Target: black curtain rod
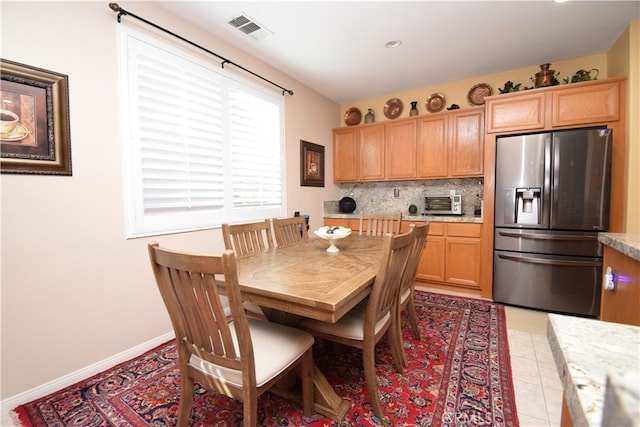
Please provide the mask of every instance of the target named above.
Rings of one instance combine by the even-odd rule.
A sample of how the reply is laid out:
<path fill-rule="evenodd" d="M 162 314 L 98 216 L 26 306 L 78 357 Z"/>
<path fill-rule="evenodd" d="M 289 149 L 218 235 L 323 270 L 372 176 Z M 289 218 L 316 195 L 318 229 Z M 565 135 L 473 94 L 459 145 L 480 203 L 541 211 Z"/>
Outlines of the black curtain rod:
<path fill-rule="evenodd" d="M 109 8 L 118 13 L 117 18 L 119 24 L 122 16 L 130 16 L 139 20 L 155 28 L 171 35 L 222 60 L 222 67 L 223 69 L 225 64 L 230 64 L 279 88 L 282 90 L 282 96 L 286 93 L 292 96 L 294 92 L 279 85 L 252 71 L 222 56 L 179 35 L 130 12 L 123 9 L 116 3 L 109 3 Z"/>

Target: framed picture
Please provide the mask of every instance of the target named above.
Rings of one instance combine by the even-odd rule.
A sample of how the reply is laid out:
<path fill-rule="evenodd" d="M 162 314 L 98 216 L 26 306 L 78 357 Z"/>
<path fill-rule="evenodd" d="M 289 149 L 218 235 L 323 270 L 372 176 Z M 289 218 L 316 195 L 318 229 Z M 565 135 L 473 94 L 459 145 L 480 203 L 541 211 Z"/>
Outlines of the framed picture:
<path fill-rule="evenodd" d="M 307 186 L 324 187 L 324 146 L 301 140 L 300 141 L 300 151 L 301 169 L 300 186 Z"/>
<path fill-rule="evenodd" d="M 0 59 L 1 82 L 0 87 L 0 168 L 2 173 L 27 174 L 72 175 L 70 137 L 68 90 L 68 76 L 54 72 L 22 64 L 4 59 Z"/>

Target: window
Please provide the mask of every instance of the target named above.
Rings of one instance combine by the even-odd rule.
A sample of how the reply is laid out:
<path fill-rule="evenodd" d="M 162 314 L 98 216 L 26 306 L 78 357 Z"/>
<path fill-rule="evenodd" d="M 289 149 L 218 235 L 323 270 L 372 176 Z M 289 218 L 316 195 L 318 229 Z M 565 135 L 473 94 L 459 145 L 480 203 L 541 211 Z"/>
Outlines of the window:
<path fill-rule="evenodd" d="M 283 95 L 251 84 L 227 73 L 217 65 L 164 40 L 141 33 L 121 24 L 123 113 L 127 230 L 128 237 L 134 237 L 211 228 L 224 223 L 246 222 L 284 215 L 286 211 L 284 188 Z"/>

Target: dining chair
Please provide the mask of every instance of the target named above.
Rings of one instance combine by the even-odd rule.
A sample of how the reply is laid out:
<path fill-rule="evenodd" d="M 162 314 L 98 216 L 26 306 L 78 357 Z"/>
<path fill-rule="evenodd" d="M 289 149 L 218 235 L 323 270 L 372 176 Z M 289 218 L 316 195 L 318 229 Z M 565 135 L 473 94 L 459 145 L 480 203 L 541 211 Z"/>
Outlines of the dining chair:
<path fill-rule="evenodd" d="M 394 213 L 370 213 L 360 212 L 360 222 L 359 227 L 361 235 L 381 236 L 386 233 L 400 234 L 402 218 L 402 212 Z"/>
<path fill-rule="evenodd" d="M 299 216 L 297 217 L 292 217 L 280 219 L 276 218 L 272 219 L 273 228 L 276 244 L 280 246 L 302 241 L 304 240 L 308 240 L 308 232 L 305 217 Z"/>
<path fill-rule="evenodd" d="M 397 330 L 395 336 L 400 338 L 399 348 L 403 349 L 402 334 L 401 324 L 402 320 L 402 310 L 406 309 L 414 338 L 417 340 L 421 339 L 415 308 L 414 299 L 415 281 L 417 270 L 426 242 L 429 227 L 429 223 L 427 222 L 418 225 L 412 224 L 408 227 L 413 230 L 413 240 L 406 265 L 402 277 L 398 298 L 398 306 L 396 322 L 393 323 Z M 408 364 L 404 350 L 402 351 L 402 356 L 403 366 L 407 368 Z"/>
<path fill-rule="evenodd" d="M 306 319 L 301 323 L 302 327 L 317 338 L 361 349 L 363 353 L 364 376 L 373 409 L 376 416 L 383 418 L 383 412 L 377 387 L 375 360 L 375 348 L 378 342 L 388 333 L 393 360 L 396 369 L 403 373 L 401 349 L 397 347 L 398 338 L 392 335 L 397 332 L 397 328 L 391 327 L 395 317 L 398 305 L 397 300 L 402 273 L 405 267 L 413 239 L 412 230 L 406 233 L 393 235 L 388 233 L 383 238 L 383 252 L 379 269 L 372 287 L 369 297 L 352 309 L 335 323 L 324 322 L 318 320 Z"/>
<path fill-rule="evenodd" d="M 228 223 L 222 224 L 222 232 L 225 248 L 234 250 L 237 256 L 247 255 L 252 253 L 265 251 L 274 247 L 274 242 L 270 222 L 267 218 L 266 220 L 250 223 L 229 225 Z"/>
<path fill-rule="evenodd" d="M 275 248 L 270 220 L 266 219 L 258 222 L 231 225 L 227 223 L 222 224 L 222 232 L 225 249 L 234 251 L 237 256 L 243 256 Z M 263 311 L 257 304 L 247 301 L 243 304 L 249 314 L 262 318 L 266 317 Z"/>
<path fill-rule="evenodd" d="M 237 275 L 236 257 L 233 251 L 227 250 L 220 256 L 197 255 L 163 249 L 156 241 L 148 245 L 149 254 L 156 282 L 174 328 L 179 359 L 180 383 L 180 398 L 177 426 L 187 426 L 189 422 L 194 390 L 194 382 L 243 402 L 244 427 L 253 427 L 258 425 L 258 397 L 269 389 L 285 375 L 296 369 L 301 380 L 303 414 L 308 417 L 313 415 L 314 398 L 312 349 L 314 337 L 303 330 L 245 316 Z M 222 289 L 227 296 L 230 316 L 224 311 L 227 305 L 221 297 Z"/>

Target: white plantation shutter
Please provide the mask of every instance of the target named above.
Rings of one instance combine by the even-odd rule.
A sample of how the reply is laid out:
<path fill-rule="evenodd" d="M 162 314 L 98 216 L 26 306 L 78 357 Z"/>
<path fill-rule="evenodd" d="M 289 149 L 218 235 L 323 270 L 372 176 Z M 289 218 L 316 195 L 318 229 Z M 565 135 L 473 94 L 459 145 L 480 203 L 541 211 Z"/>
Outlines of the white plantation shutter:
<path fill-rule="evenodd" d="M 123 71 L 125 99 L 124 118 L 126 132 L 125 171 L 127 190 L 128 236 L 132 237 L 209 228 L 228 222 L 243 222 L 283 215 L 286 210 L 284 204 L 282 98 L 279 94 L 263 91 L 227 76 L 213 64 L 206 63 L 201 59 L 125 28 L 123 48 L 127 53 Z"/>
<path fill-rule="evenodd" d="M 278 124 L 279 120 L 279 112 L 276 106 L 248 93 L 231 89 L 229 98 L 230 112 L 231 168 L 232 181 L 233 207 L 237 208 L 279 206 L 282 200 L 281 159 L 278 148 L 280 143 Z"/>

